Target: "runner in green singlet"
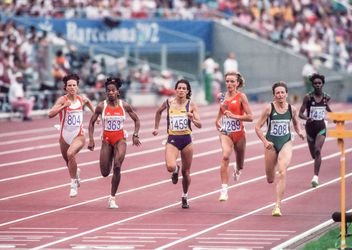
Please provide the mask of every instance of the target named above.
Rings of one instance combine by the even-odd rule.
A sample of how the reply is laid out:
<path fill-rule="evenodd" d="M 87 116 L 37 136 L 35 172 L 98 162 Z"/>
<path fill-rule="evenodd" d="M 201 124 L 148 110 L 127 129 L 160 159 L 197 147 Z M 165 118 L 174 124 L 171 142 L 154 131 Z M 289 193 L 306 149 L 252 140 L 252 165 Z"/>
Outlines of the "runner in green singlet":
<path fill-rule="evenodd" d="M 272 90 L 274 97 L 274 101 L 266 106 L 259 119 L 257 122 L 255 129 L 258 136 L 262 141 L 265 148 L 265 170 L 268 183 L 273 183 L 275 179 L 276 167 L 277 165 L 278 179 L 276 186 L 276 203 L 272 215 L 275 216 L 281 216 L 281 201 L 285 190 L 286 182 L 286 172 L 292 156 L 292 144 L 290 126 L 291 121 L 293 122 L 294 128 L 297 134 L 304 140 L 304 136 L 298 119 L 298 113 L 295 107 L 288 104 L 286 100 L 288 95 L 287 85 L 281 81 L 273 84 Z M 261 129 L 266 122 L 268 124 L 268 128 L 266 136 L 263 133 Z"/>

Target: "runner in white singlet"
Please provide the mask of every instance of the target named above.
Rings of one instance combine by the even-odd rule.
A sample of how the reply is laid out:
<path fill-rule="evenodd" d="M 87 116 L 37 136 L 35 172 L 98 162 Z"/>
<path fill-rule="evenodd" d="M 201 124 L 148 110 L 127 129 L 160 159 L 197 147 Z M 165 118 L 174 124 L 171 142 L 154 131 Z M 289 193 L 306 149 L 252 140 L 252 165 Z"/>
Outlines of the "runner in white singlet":
<path fill-rule="evenodd" d="M 60 124 L 61 122 L 60 137 L 59 141 L 61 153 L 65 161 L 68 168 L 71 180 L 70 197 L 75 197 L 77 194 L 77 189 L 80 185 L 79 180 L 79 169 L 77 168 L 76 155 L 83 147 L 85 143 L 85 140 L 83 128 L 83 107 L 86 105 L 94 114 L 94 107 L 90 100 L 87 99 L 78 95 L 79 76 L 75 74 L 71 74 L 64 77 L 63 79 L 66 95 L 60 97 L 48 113 L 49 118 L 53 118 L 58 114 L 60 114 Z"/>

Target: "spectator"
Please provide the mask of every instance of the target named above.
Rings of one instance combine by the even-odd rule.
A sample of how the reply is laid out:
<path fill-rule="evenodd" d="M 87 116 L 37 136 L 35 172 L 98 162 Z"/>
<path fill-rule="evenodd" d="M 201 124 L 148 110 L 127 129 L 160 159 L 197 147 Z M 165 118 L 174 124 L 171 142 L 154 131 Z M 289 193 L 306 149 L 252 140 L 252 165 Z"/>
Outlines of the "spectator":
<path fill-rule="evenodd" d="M 308 57 L 308 59 L 307 63 L 303 66 L 302 73 L 303 80 L 306 90 L 307 93 L 311 92 L 313 90 L 311 82 L 309 79 L 309 76 L 313 75 L 312 74 L 317 72 L 317 71 L 313 63 L 313 61 L 311 57 Z"/>
<path fill-rule="evenodd" d="M 68 61 L 65 57 L 62 50 L 58 50 L 56 53 L 56 58 L 55 56 L 53 67 L 52 74 L 54 78 L 56 88 L 61 90 L 60 86 L 57 85 L 60 84 L 64 76 L 68 74 L 69 72 L 70 66 Z"/>
<path fill-rule="evenodd" d="M 34 99 L 26 99 L 24 94 L 23 85 L 23 75 L 21 72 L 17 72 L 14 76 L 15 78 L 11 83 L 9 91 L 9 101 L 11 105 L 12 109 L 16 109 L 20 107 L 23 107 L 23 121 L 30 121 L 32 120 L 30 116 L 33 108 L 34 103 Z"/>
<path fill-rule="evenodd" d="M 213 58 L 212 58 L 209 54 L 203 63 L 204 75 L 204 76 L 205 98 L 208 103 L 212 103 L 213 101 L 212 86 L 214 75 L 214 71 L 216 63 Z"/>
<path fill-rule="evenodd" d="M 225 60 L 223 65 L 224 69 L 224 74 L 228 73 L 229 72 L 238 72 L 238 63 L 236 59 L 235 53 L 234 52 L 230 52 L 229 51 L 228 56 Z"/>
<path fill-rule="evenodd" d="M 220 70 L 219 64 L 217 63 L 216 62 L 214 70 L 214 74 L 212 86 L 212 91 L 214 100 L 218 101 L 220 100 L 217 100 L 219 95 L 221 91 L 222 85 L 224 85 L 224 90 L 226 86 L 223 84 L 222 84 L 224 81 L 224 76 Z"/>
<path fill-rule="evenodd" d="M 156 77 L 154 80 L 154 82 L 156 86 L 158 94 L 165 96 L 172 96 L 175 94 L 175 90 L 172 87 L 173 77 L 171 72 L 167 70 L 163 70 L 160 77 Z"/>

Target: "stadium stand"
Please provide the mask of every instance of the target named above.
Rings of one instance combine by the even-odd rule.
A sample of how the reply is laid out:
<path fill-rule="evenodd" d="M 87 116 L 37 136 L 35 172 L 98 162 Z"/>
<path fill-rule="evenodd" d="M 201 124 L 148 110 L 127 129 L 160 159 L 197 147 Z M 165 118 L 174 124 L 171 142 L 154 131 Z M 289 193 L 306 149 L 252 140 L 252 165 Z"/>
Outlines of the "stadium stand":
<path fill-rule="evenodd" d="M 0 1 L 0 76 L 0 89 L 2 104 L 1 110 L 6 110 L 6 94 L 16 71 L 24 72 L 26 93 L 36 93 L 36 109 L 44 109 L 51 105 L 61 90 L 59 78 L 69 70 L 73 72 L 80 72 L 86 92 L 95 93 L 101 91 L 101 82 L 97 78 L 107 75 L 106 63 L 103 59 L 90 58 L 88 53 L 77 49 L 74 45 L 70 45 L 60 34 L 49 34 L 37 29 L 33 26 L 27 29 L 10 21 L 3 21 L 4 17 L 19 16 L 38 17 L 103 19 L 107 25 L 117 25 L 119 18 L 148 19 L 154 18 L 181 19 L 191 20 L 196 19 L 209 19 L 226 20 L 234 25 L 273 42 L 291 48 L 296 52 L 315 59 L 328 68 L 347 73 L 352 73 L 352 28 L 351 1 L 303 0 L 263 0 L 259 1 L 249 0 L 204 0 L 188 1 L 176 0 L 172 1 L 160 0 L 139 0 L 73 1 L 55 0 L 37 1 L 31 0 L 13 1 Z M 131 89 L 136 92 L 159 91 L 158 81 L 163 77 L 160 70 L 148 69 L 148 60 L 142 59 L 132 64 L 126 62 L 126 58 L 120 57 L 118 61 L 120 73 L 127 83 L 126 90 Z M 98 100 L 102 96 L 90 94 L 92 98 Z M 55 58 L 49 57 L 53 50 L 56 54 Z"/>

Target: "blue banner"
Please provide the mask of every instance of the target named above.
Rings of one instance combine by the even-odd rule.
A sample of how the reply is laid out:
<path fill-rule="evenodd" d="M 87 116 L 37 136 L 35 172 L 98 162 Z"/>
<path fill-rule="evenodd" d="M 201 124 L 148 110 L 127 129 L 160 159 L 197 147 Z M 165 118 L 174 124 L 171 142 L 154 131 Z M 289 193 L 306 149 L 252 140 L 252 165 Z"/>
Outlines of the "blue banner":
<path fill-rule="evenodd" d="M 206 50 L 211 50 L 211 42 L 212 22 L 208 21 L 158 20 L 160 19 L 144 20 L 114 20 L 110 19 L 98 20 L 76 19 L 53 19 L 39 18 L 15 17 L 14 19 L 17 23 L 28 26 L 33 25 L 43 30 L 50 32 L 60 33 L 70 41 L 88 45 L 105 45 L 109 46 L 114 45 L 126 45 L 143 47 L 146 46 L 159 46 L 162 44 L 195 44 L 203 40 Z"/>

